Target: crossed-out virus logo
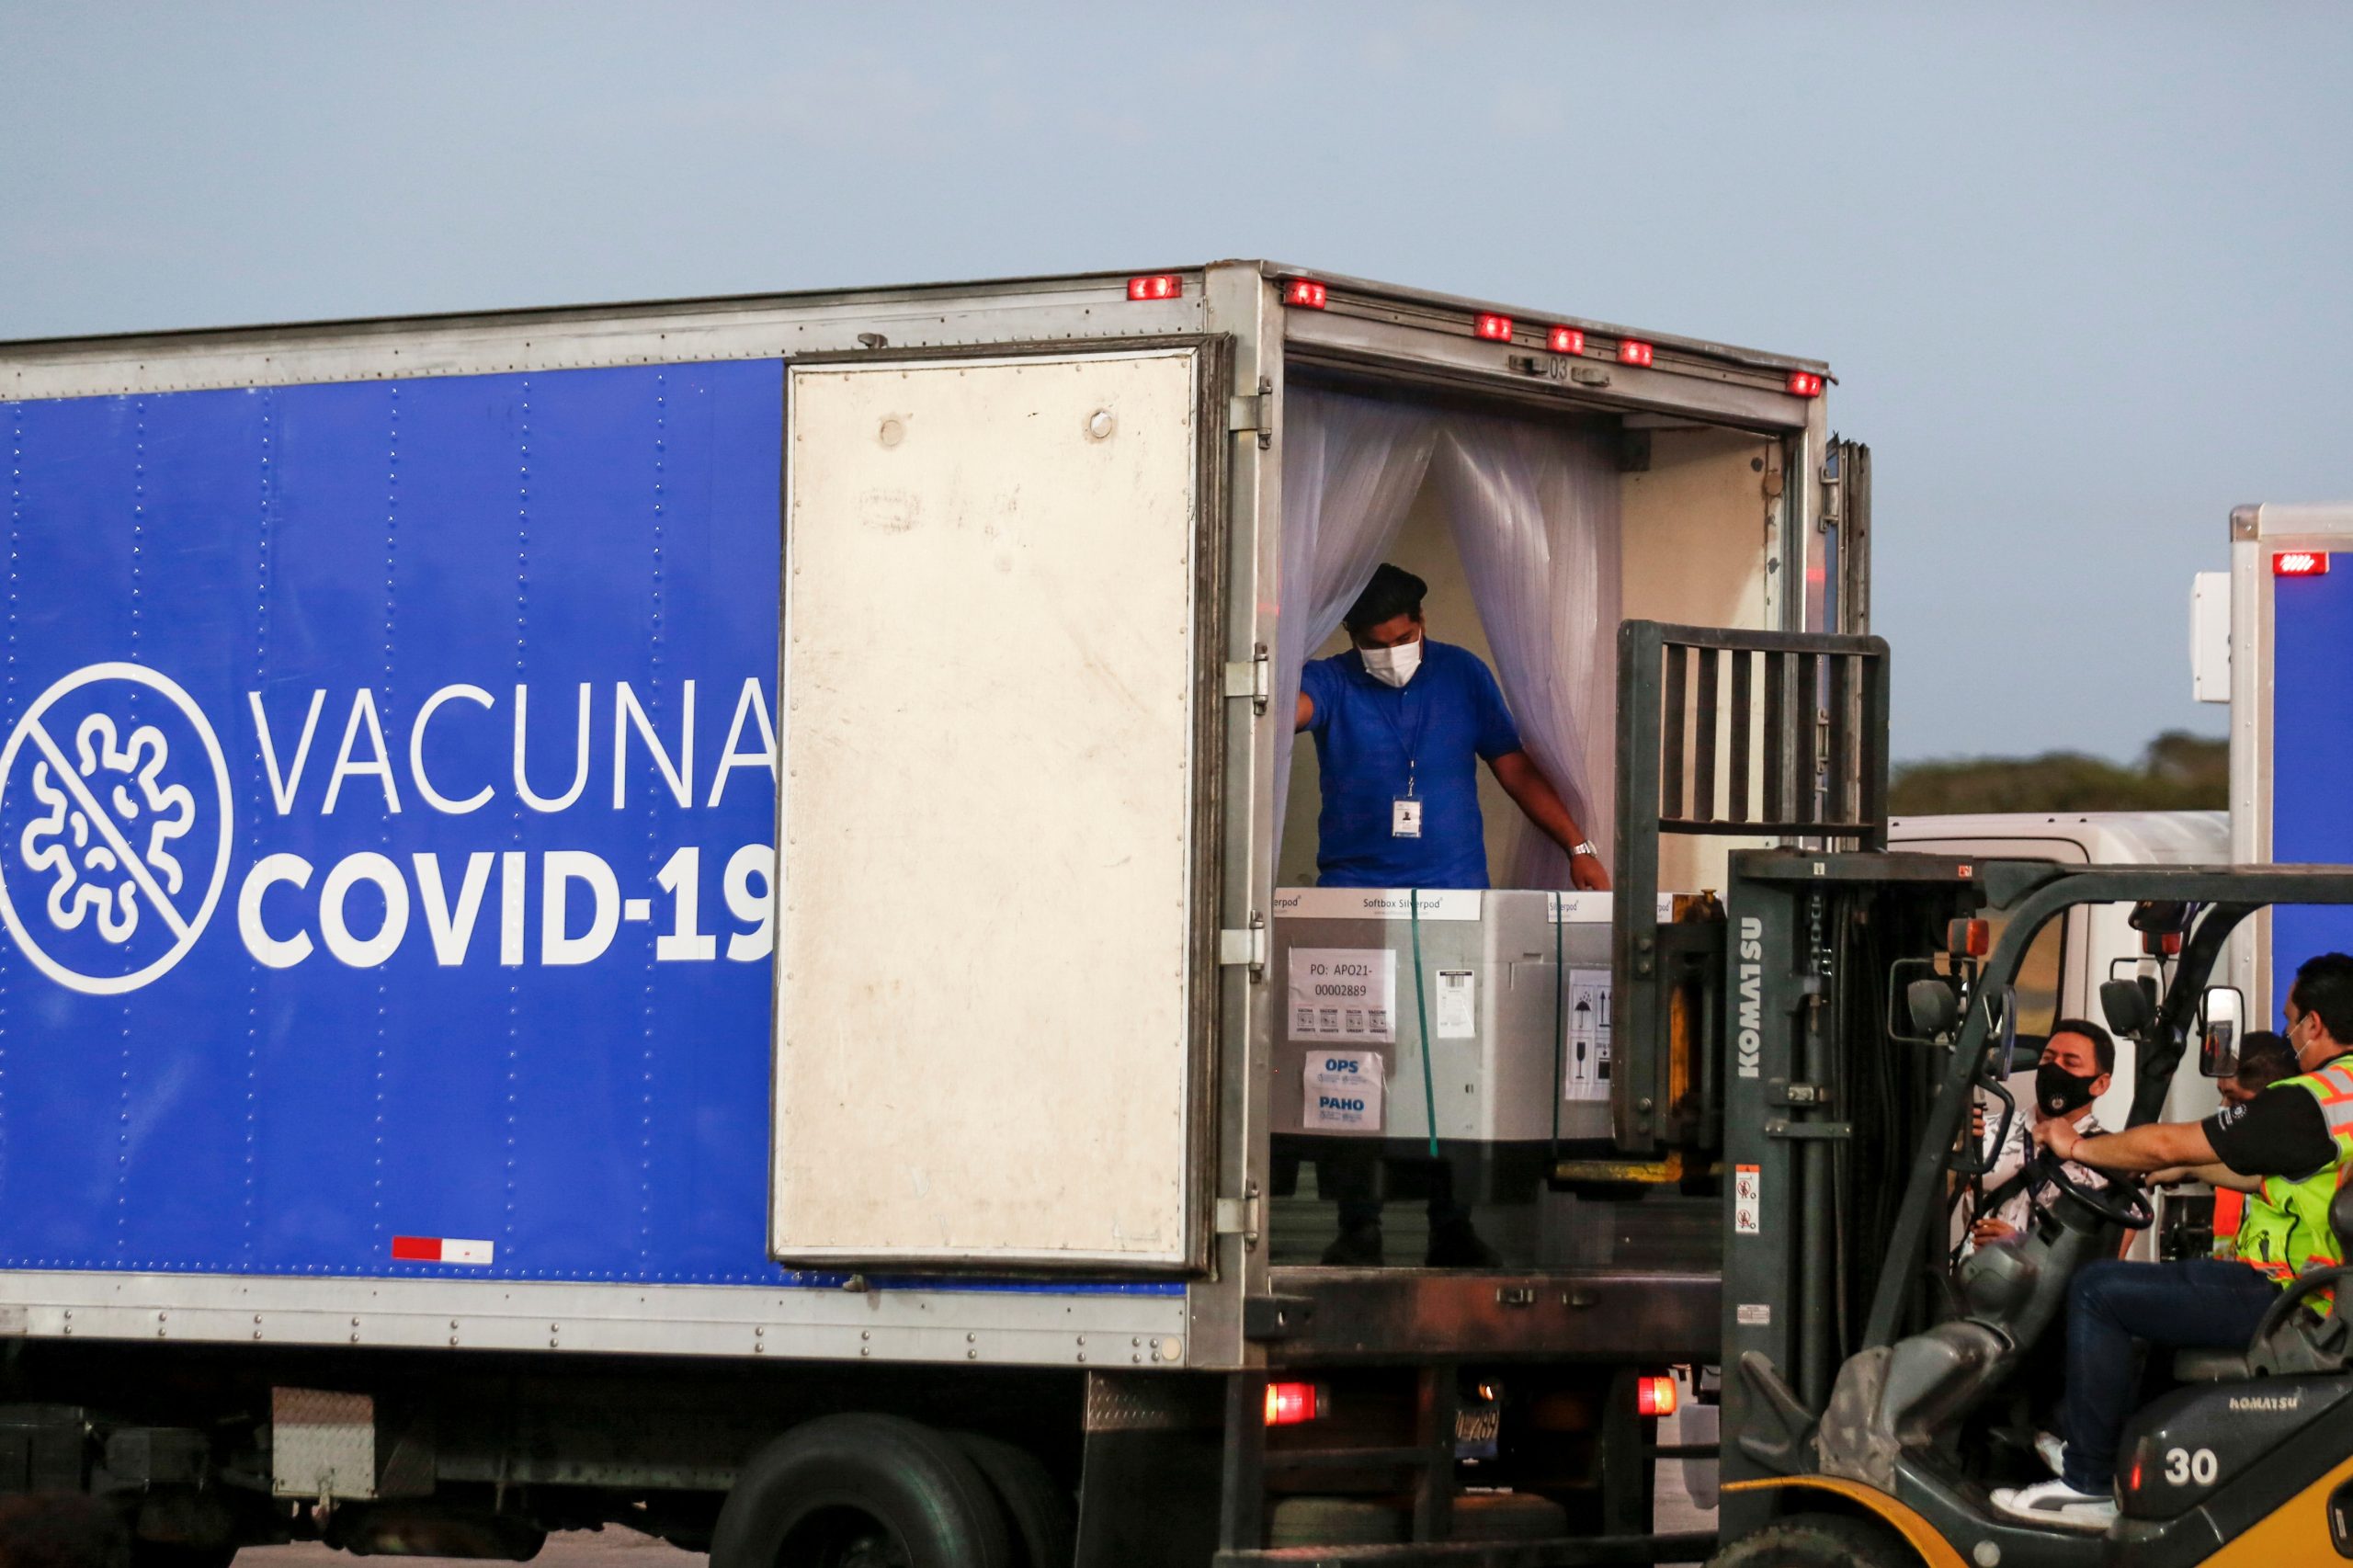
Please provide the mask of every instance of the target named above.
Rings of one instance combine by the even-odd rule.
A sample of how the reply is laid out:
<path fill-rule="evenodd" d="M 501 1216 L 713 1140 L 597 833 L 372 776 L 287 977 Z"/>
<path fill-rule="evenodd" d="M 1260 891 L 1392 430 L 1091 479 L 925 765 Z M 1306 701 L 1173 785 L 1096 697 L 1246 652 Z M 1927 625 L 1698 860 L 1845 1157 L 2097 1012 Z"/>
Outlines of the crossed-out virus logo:
<path fill-rule="evenodd" d="M 74 671 L 43 691 L 17 721 L 0 755 L 0 919 L 25 955 L 59 985 L 93 995 L 136 990 L 172 969 L 198 940 L 221 900 L 229 868 L 233 827 L 229 773 L 219 738 L 202 710 L 177 684 L 142 665 L 107 662 Z"/>

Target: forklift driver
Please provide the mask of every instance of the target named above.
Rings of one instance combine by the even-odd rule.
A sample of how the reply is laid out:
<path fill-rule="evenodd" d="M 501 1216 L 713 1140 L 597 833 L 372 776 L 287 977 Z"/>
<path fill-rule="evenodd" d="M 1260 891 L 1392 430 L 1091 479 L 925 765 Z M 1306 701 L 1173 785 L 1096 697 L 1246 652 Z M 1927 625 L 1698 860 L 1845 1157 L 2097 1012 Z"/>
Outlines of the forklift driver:
<path fill-rule="evenodd" d="M 2036 1072 L 2031 1123 L 2036 1126 L 2056 1118 L 2072 1121 L 2079 1137 L 2105 1133 L 2093 1110 L 2094 1101 L 2110 1086 L 2115 1060 L 2114 1040 L 2105 1028 L 2086 1019 L 2061 1019 L 2052 1024 Z M 2007 1139 L 1998 1150 L 1992 1151 L 1984 1193 L 1972 1211 L 1966 1250 L 2015 1235 L 2026 1228 L 2039 1203 L 2030 1159 L 2034 1148 L 2027 1117 L 2014 1117 L 2009 1120 Z M 2068 1174 L 2090 1185 L 2104 1185 L 2104 1177 L 2080 1165 Z M 1980 1140 L 1990 1137 L 1983 1105 L 1972 1107 Z"/>
<path fill-rule="evenodd" d="M 1530 822 L 1571 856 L 1571 880 L 1577 890 L 1607 890 L 1611 883 L 1602 862 L 1551 781 L 1526 751 L 1493 674 L 1475 653 L 1424 637 L 1425 580 L 1384 562 L 1343 619 L 1353 649 L 1304 665 L 1295 728 L 1313 733 L 1320 767 L 1318 882 L 1328 887 L 1485 889 L 1489 883 L 1475 765 L 1482 760 Z M 1341 1233 L 1322 1257 L 1327 1267 L 1373 1267 L 1382 1263 L 1379 1162 L 1374 1150 L 1351 1145 L 1321 1162 L 1323 1184 L 1337 1190 Z M 1468 1210 L 1453 1201 L 1450 1169 L 1442 1165 L 1432 1172 L 1427 1262 L 1432 1267 L 1491 1267 L 1499 1260 L 1472 1228 Z"/>
<path fill-rule="evenodd" d="M 2342 1261 L 2326 1210 L 2353 1163 L 2353 956 L 2332 952 L 2311 959 L 2299 969 L 2285 1003 L 2286 1036 L 2301 1073 L 2200 1122 L 2157 1123 L 2087 1139 L 2063 1119 L 2038 1125 L 2034 1139 L 2061 1158 L 2115 1173 L 2139 1174 L 2219 1162 L 2239 1175 L 2265 1177 L 2265 1199 L 2240 1227 L 2238 1256 L 2145 1263 L 2103 1260 L 2080 1271 L 2069 1298 L 2064 1447 L 2059 1480 L 1992 1494 L 1995 1507 L 2011 1516 L 2063 1528 L 2103 1530 L 2117 1517 L 2113 1465 L 2134 1389 L 2134 1340 L 2173 1347 L 2245 1348 L 2282 1286 L 2301 1269 Z"/>

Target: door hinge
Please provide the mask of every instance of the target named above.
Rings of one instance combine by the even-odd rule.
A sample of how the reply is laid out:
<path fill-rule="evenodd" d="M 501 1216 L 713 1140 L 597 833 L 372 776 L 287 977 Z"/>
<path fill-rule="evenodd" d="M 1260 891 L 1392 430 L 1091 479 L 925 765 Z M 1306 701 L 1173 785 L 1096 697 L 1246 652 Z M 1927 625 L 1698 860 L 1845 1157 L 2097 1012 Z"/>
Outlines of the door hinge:
<path fill-rule="evenodd" d="M 1227 662 L 1224 666 L 1223 696 L 1228 699 L 1250 699 L 1256 714 L 1267 711 L 1271 698 L 1270 664 L 1267 644 L 1257 643 L 1252 657 L 1247 660 Z"/>
<path fill-rule="evenodd" d="M 1260 1233 L 1261 1199 L 1255 1194 L 1242 1198 L 1222 1198 L 1214 1200 L 1213 1231 L 1218 1235 L 1241 1235 L 1246 1249 L 1255 1248 Z"/>
<path fill-rule="evenodd" d="M 1254 980 L 1263 975 L 1268 958 L 1268 936 L 1263 913 L 1253 912 L 1246 929 L 1222 929 L 1219 934 L 1219 961 L 1222 966 L 1248 965 Z"/>
<path fill-rule="evenodd" d="M 1231 396 L 1228 407 L 1228 429 L 1230 433 L 1256 433 L 1260 449 L 1270 449 L 1273 431 L 1273 396 L 1270 378 L 1261 377 L 1256 393 Z"/>
<path fill-rule="evenodd" d="M 1824 460 L 1819 475 L 1821 493 L 1821 511 L 1817 525 L 1818 531 L 1828 533 L 1839 528 L 1842 521 L 1842 506 L 1843 484 L 1838 460 L 1835 451 Z"/>

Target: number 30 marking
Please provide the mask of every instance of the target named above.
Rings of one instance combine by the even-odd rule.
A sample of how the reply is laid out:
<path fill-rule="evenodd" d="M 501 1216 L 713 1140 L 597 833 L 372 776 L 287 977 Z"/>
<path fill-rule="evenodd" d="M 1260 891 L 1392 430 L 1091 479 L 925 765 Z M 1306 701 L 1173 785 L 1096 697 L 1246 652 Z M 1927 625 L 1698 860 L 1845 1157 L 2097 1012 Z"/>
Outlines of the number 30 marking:
<path fill-rule="evenodd" d="M 2219 1474 L 2219 1463 L 2212 1449 L 2200 1449 L 2193 1452 L 2177 1448 L 2166 1451 L 2165 1458 L 2165 1476 L 2169 1484 L 2179 1486 L 2194 1482 L 2200 1486 L 2211 1485 Z"/>

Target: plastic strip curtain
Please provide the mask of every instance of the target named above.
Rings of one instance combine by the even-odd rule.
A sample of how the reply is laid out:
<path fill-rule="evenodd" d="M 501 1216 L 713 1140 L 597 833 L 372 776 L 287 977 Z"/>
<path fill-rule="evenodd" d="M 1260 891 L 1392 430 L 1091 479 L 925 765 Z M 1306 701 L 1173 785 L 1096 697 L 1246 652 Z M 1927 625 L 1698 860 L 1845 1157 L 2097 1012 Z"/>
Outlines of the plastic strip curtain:
<path fill-rule="evenodd" d="M 1331 635 L 1396 538 L 1427 471 L 1438 432 L 1438 419 L 1426 410 L 1307 388 L 1292 388 L 1287 394 L 1283 449 L 1283 529 L 1277 641 L 1272 685 L 1277 716 L 1275 824 L 1283 824 L 1291 776 L 1292 725 L 1303 665 L 1309 654 Z"/>
<path fill-rule="evenodd" d="M 1621 595 L 1620 474 L 1612 442 L 1603 431 L 1484 415 L 1449 415 L 1433 463 L 1458 550 L 1495 658 L 1497 678 L 1527 746 L 1607 860 L 1614 829 L 1614 662 Z M 1567 855 L 1523 819 L 1509 866 L 1495 878 L 1497 886 L 1563 889 L 1571 887 Z"/>

